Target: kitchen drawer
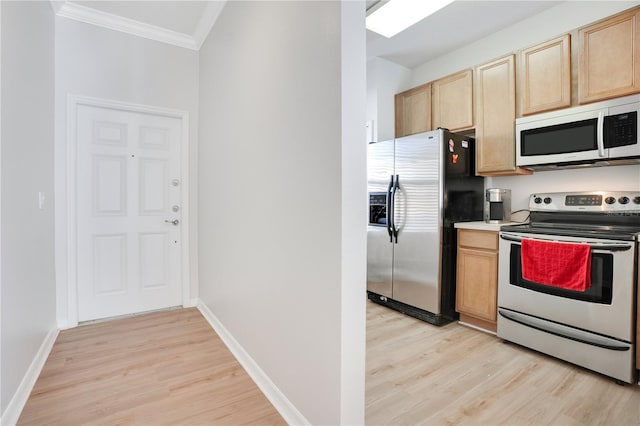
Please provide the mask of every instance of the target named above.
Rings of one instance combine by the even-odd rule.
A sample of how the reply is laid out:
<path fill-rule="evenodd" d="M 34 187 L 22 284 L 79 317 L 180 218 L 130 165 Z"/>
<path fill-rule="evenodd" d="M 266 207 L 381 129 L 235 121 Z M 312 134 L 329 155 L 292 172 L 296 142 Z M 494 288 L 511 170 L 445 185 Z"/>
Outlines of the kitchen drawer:
<path fill-rule="evenodd" d="M 498 251 L 498 233 L 493 231 L 485 231 L 462 229 L 458 229 L 458 243 L 460 246 L 477 248 Z"/>

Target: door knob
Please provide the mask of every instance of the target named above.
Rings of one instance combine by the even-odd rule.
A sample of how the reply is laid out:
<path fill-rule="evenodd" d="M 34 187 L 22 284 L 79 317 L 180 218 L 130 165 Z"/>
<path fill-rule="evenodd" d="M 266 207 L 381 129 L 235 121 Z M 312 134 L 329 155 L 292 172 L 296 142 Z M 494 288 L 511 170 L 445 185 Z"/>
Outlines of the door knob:
<path fill-rule="evenodd" d="M 171 220 L 165 220 L 165 223 L 170 223 L 174 225 L 175 226 L 177 226 L 179 224 L 179 220 L 178 219 L 175 219 Z"/>

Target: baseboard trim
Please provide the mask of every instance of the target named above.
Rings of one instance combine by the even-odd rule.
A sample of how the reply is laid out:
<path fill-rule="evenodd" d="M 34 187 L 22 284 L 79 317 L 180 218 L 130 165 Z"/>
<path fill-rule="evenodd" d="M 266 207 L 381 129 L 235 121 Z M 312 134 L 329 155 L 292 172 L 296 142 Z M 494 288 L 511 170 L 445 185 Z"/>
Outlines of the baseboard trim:
<path fill-rule="evenodd" d="M 197 299 L 188 299 L 188 301 L 182 306 L 185 308 L 197 307 L 199 302 L 199 299 L 195 298 Z"/>
<path fill-rule="evenodd" d="M 66 319 L 64 320 L 58 320 L 57 322 L 57 326 L 58 330 L 64 330 L 76 327 L 79 325 L 76 323 L 71 323 L 67 320 Z"/>
<path fill-rule="evenodd" d="M 197 306 L 202 314 L 248 374 L 288 424 L 293 425 L 310 425 L 310 423 L 297 409 L 291 402 L 277 387 L 266 374 L 240 344 L 235 339 L 208 307 L 200 300 Z"/>
<path fill-rule="evenodd" d="M 18 388 L 9 403 L 5 411 L 0 418 L 0 424 L 6 426 L 14 426 L 17 422 L 49 355 L 59 333 L 59 329 L 54 329 L 49 331 L 33 359 Z"/>

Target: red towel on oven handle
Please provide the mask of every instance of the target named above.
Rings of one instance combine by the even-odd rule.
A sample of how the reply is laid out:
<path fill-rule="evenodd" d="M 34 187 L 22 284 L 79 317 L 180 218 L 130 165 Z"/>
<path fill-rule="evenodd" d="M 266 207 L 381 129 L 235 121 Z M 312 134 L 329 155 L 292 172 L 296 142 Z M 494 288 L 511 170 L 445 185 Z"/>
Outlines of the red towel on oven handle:
<path fill-rule="evenodd" d="M 523 239 L 521 249 L 522 275 L 525 280 L 541 284 L 582 292 L 586 291 L 591 286 L 591 252 L 589 244 Z"/>

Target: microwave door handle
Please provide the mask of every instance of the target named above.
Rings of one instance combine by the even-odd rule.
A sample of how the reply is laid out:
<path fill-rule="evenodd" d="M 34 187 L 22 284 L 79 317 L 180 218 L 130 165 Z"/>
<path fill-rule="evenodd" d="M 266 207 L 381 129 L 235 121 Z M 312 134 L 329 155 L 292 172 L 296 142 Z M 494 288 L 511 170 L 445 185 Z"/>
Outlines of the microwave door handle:
<path fill-rule="evenodd" d="M 603 110 L 598 113 L 597 130 L 597 139 L 598 155 L 603 158 L 605 157 L 604 140 L 604 119 L 605 115 Z"/>

